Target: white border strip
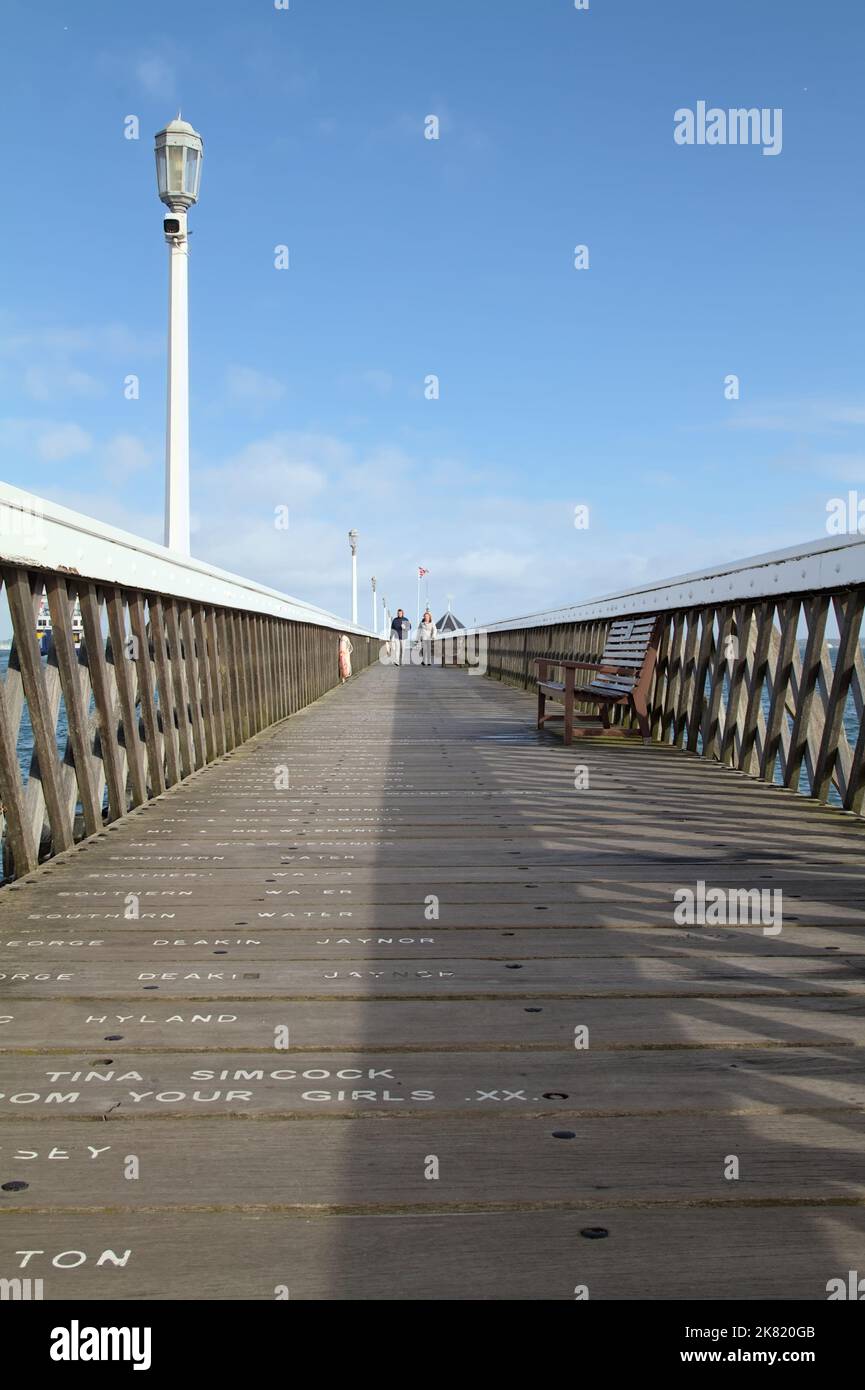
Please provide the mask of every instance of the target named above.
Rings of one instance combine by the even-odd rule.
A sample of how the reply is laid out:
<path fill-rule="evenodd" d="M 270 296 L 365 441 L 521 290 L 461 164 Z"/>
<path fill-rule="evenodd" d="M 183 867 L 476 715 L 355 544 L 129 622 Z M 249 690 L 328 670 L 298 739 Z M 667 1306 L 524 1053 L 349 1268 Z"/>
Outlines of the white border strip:
<path fill-rule="evenodd" d="M 162 546 L 70 510 L 5 483 L 0 483 L 0 557 L 3 563 L 64 571 L 93 581 L 299 621 L 359 635 L 374 636 L 372 630 L 350 624 L 328 611 L 191 558 L 180 556 Z"/>
<path fill-rule="evenodd" d="M 491 632 L 665 611 L 781 595 L 792 595 L 865 584 L 865 536 L 851 535 L 803 544 L 783 550 L 747 558 L 724 566 L 673 578 L 603 597 L 592 602 L 545 611 L 490 623 L 474 630 Z"/>

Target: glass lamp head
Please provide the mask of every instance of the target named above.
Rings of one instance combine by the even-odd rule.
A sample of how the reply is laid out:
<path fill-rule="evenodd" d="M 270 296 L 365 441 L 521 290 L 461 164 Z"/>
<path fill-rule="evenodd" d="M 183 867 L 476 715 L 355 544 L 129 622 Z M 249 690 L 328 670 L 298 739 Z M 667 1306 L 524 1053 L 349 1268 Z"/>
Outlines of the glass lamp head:
<path fill-rule="evenodd" d="M 198 199 L 203 155 L 203 140 L 191 125 L 178 116 L 155 136 L 155 145 L 158 191 L 160 199 L 175 212 L 187 211 Z"/>

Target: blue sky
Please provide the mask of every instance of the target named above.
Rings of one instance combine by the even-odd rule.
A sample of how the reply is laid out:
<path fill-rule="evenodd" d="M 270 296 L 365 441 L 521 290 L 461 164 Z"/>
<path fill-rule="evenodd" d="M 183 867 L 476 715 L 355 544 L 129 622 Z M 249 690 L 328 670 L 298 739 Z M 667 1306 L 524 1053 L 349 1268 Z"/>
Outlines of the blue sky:
<path fill-rule="evenodd" d="M 360 530 L 361 618 L 372 572 L 392 604 L 414 610 L 416 565 L 426 565 L 436 617 L 450 595 L 464 621 L 517 614 L 825 534 L 826 501 L 864 484 L 861 58 L 865 12 L 858 0 L 592 1 L 587 13 L 565 0 L 292 0 L 287 12 L 264 0 L 148 0 L 148 4 L 4 0 L 0 66 L 7 201 L 0 274 L 0 477 L 155 540 L 162 534 L 166 255 L 154 174 L 152 134 L 181 108 L 206 141 L 200 204 L 190 214 L 193 553 L 345 614 L 349 600 L 347 528 Z M 774 158 L 751 146 L 677 146 L 674 111 L 704 101 L 716 107 L 782 108 L 784 148 Z M 590 269 L 574 270 L 574 245 L 589 246 Z M 126 374 L 140 376 L 140 400 L 124 399 Z M 274 269 L 275 245 L 289 245 L 290 270 Z M 739 375 L 740 400 L 724 399 L 724 378 Z M 575 505 L 590 506 L 588 530 L 573 527 Z M 126 116 L 140 118 L 141 139 L 124 139 Z M 289 531 L 274 528 L 274 507 L 288 505 Z M 423 138 L 427 115 L 439 116 L 440 139 Z M 439 376 L 440 399 L 425 399 L 424 379 Z"/>

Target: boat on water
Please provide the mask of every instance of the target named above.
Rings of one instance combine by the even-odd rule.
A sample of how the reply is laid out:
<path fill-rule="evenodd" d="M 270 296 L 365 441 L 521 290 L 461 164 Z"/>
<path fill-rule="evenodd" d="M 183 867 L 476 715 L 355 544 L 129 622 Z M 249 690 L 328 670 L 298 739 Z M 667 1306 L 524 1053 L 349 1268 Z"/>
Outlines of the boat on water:
<path fill-rule="evenodd" d="M 47 595 L 43 589 L 36 620 L 35 629 L 41 655 L 47 655 L 51 639 L 52 625 Z M 83 633 L 83 622 L 78 599 L 76 599 L 72 615 L 72 634 L 74 643 L 77 648 L 81 641 Z"/>

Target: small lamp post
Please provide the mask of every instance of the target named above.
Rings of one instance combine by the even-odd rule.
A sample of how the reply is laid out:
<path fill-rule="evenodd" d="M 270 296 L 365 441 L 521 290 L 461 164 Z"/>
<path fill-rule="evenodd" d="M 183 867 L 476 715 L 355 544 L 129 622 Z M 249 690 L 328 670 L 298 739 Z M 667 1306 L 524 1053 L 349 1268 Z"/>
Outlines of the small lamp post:
<path fill-rule="evenodd" d="M 356 627 L 358 620 L 357 568 L 357 549 L 358 533 L 356 529 L 351 529 L 348 534 L 349 541 L 351 549 L 352 563 L 352 622 Z"/>
<path fill-rule="evenodd" d="M 376 576 L 371 576 L 372 602 L 373 630 L 376 636 L 378 631 L 377 624 L 377 614 L 376 591 L 377 585 Z"/>
<path fill-rule="evenodd" d="M 204 143 L 192 126 L 178 116 L 155 136 L 158 194 L 168 210 L 163 219 L 164 236 L 169 248 L 169 296 L 165 516 L 165 546 L 188 556 L 190 550 L 188 305 L 188 258 L 187 211 L 198 199 Z"/>

